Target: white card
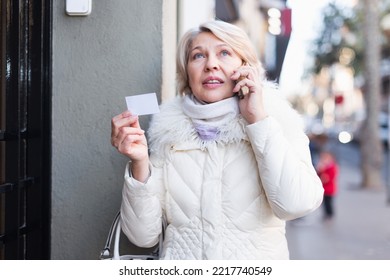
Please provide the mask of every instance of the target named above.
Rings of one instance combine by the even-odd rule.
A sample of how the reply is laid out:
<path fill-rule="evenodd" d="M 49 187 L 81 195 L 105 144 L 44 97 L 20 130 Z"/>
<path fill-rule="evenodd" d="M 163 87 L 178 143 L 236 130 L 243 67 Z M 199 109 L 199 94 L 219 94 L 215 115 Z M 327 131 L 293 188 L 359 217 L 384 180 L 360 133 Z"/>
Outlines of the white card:
<path fill-rule="evenodd" d="M 132 114 L 140 116 L 141 115 L 145 115 L 159 113 L 159 109 L 158 102 L 156 95 L 156 93 L 146 93 L 148 94 L 143 94 L 131 96 L 127 96 L 126 99 L 127 108 Z"/>

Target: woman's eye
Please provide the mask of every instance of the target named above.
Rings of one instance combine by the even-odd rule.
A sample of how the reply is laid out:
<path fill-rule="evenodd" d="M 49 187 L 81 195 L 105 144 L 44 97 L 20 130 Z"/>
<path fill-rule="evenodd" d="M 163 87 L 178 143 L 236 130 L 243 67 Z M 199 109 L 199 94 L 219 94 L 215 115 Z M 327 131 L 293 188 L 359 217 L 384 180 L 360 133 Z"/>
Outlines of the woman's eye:
<path fill-rule="evenodd" d="M 193 59 L 197 59 L 202 58 L 205 56 L 201 53 L 196 53 L 195 55 L 194 53 Z"/>
<path fill-rule="evenodd" d="M 224 56 L 228 56 L 230 54 L 227 50 L 223 50 L 222 52 L 221 50 L 221 55 Z"/>

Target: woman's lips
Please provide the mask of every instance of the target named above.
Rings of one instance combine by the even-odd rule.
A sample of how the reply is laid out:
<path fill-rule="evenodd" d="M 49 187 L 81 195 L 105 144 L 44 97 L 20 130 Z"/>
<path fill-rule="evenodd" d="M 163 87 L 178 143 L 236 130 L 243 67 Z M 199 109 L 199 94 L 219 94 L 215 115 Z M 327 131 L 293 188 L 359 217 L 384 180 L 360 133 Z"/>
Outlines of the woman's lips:
<path fill-rule="evenodd" d="M 222 85 L 225 82 L 221 79 L 216 77 L 208 77 L 203 81 L 203 85 L 208 88 L 212 88 L 210 89 L 216 88 Z"/>

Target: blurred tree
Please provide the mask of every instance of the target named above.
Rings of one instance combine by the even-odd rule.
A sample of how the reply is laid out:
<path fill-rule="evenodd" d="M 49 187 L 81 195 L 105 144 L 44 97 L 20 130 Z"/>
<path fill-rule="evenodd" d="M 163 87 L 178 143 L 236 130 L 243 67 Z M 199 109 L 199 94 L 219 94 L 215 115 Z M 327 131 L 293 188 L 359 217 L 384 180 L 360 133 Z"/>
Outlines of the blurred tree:
<path fill-rule="evenodd" d="M 365 12 L 365 8 L 362 0 L 360 4 L 352 8 L 340 7 L 332 1 L 323 11 L 323 28 L 319 36 L 313 41 L 311 53 L 314 55 L 315 61 L 314 66 L 309 72 L 319 73 L 323 67 L 331 66 L 336 63 L 340 63 L 340 58 L 342 54 L 348 53 L 350 59 L 344 60 L 341 63 L 348 66 L 353 69 L 356 77 L 363 74 L 363 67 L 365 43 L 364 24 Z M 379 1 L 379 15 L 380 19 L 386 18 L 387 31 L 382 29 L 386 28 L 377 24 L 377 28 L 381 28 L 384 35 L 379 38 L 381 45 L 381 50 L 382 58 L 390 58 L 390 46 L 389 42 L 390 36 L 390 0 Z"/>
<path fill-rule="evenodd" d="M 360 80 L 364 81 L 362 88 L 366 107 L 366 118 L 361 129 L 362 135 L 361 140 L 362 166 L 362 173 L 363 177 L 362 186 L 366 188 L 374 188 L 384 186 L 381 174 L 383 159 L 382 144 L 379 138 L 379 133 L 378 114 L 381 90 L 381 59 L 389 56 L 389 45 L 380 32 L 380 18 L 389 13 L 389 0 L 382 1 L 378 0 L 360 0 L 360 3 L 351 9 L 345 7 L 341 8 L 334 3 L 329 4 L 324 11 L 324 26 L 320 35 L 315 41 L 313 45 L 313 53 L 315 61 L 314 66 L 311 72 L 320 73 L 323 67 L 328 67 L 340 63 L 353 69 L 355 78 L 361 78 Z"/>
<path fill-rule="evenodd" d="M 361 146 L 361 158 L 363 181 L 363 187 L 374 188 L 379 187 L 383 187 L 382 177 L 381 173 L 383 160 L 383 147 L 379 135 L 378 112 L 380 107 L 381 81 L 380 65 L 381 57 L 380 25 L 379 16 L 379 0 L 363 0 L 363 6 L 365 11 L 364 24 L 364 50 L 364 78 L 365 82 L 363 94 L 366 106 L 366 118 L 363 124 L 362 131 Z"/>
<path fill-rule="evenodd" d="M 323 67 L 327 67 L 340 62 L 340 54 L 345 50 L 351 50 L 351 59 L 343 63 L 353 68 L 356 75 L 360 74 L 362 66 L 363 50 L 363 35 L 361 31 L 362 19 L 362 14 L 352 9 L 342 9 L 334 3 L 330 3 L 323 11 L 323 29 L 318 38 L 314 41 L 312 53 L 313 53 L 315 60 L 314 68 L 310 70 L 319 73 Z"/>

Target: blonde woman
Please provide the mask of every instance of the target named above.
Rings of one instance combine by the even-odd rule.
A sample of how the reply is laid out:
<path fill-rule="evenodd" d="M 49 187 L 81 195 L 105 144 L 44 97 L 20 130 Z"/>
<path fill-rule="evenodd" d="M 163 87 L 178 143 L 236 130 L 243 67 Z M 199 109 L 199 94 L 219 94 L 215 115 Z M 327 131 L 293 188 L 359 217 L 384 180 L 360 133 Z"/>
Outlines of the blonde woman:
<path fill-rule="evenodd" d="M 139 124 L 137 116 L 126 111 L 112 119 L 112 145 L 129 158 L 129 163 L 126 167 L 121 213 L 123 231 L 132 242 L 141 247 L 150 247 L 156 244 L 161 230 L 161 221 L 163 214 L 168 222 L 161 257 L 165 259 L 289 259 L 289 254 L 285 232 L 285 221 L 304 216 L 320 206 L 323 195 L 323 188 L 312 164 L 308 145 L 309 141 L 304 133 L 301 118 L 283 98 L 275 86 L 265 81 L 263 75 L 264 71 L 246 34 L 236 26 L 220 21 L 211 21 L 203 24 L 197 29 L 188 31 L 180 41 L 177 52 L 178 88 L 181 95 L 161 105 L 161 112 L 152 118 L 147 139 Z"/>

